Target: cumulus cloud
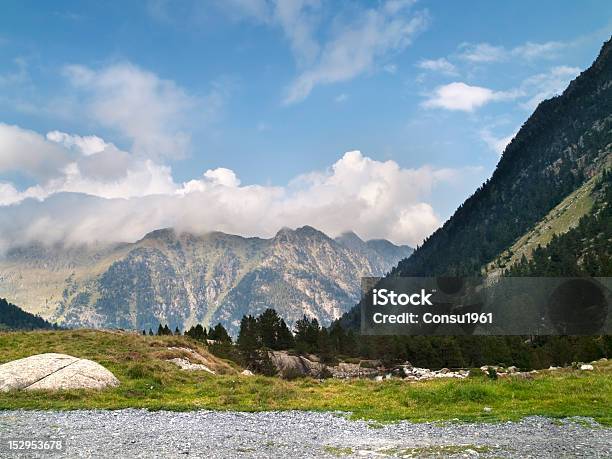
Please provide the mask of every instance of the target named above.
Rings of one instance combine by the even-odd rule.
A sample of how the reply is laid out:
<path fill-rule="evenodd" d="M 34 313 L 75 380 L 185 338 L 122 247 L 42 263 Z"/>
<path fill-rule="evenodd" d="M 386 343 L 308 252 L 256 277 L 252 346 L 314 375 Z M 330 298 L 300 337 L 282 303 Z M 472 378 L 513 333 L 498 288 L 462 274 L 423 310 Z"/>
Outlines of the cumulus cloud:
<path fill-rule="evenodd" d="M 71 155 L 64 149 L 46 140 L 36 132 L 20 128 L 16 126 L 0 123 L 0 169 L 0 173 L 15 172 L 23 174 L 31 178 L 42 180 L 58 176 L 71 159 Z"/>
<path fill-rule="evenodd" d="M 174 182 L 170 168 L 149 159 L 144 160 L 120 150 L 101 139 L 89 143 L 86 137 L 54 131 L 45 136 L 11 126 L 12 137 L 28 137 L 28 142 L 22 145 L 21 156 L 25 157 L 42 149 L 58 152 L 59 172 L 24 190 L 19 190 L 10 182 L 0 182 L 0 246 L 4 248 L 33 242 L 74 244 L 94 242 L 135 241 L 150 231 L 164 227 L 194 232 L 218 230 L 236 234 L 270 237 L 283 226 L 296 227 L 308 224 L 316 227 L 331 235 L 351 229 L 368 238 L 385 237 L 397 242 L 417 244 L 440 224 L 439 218 L 427 200 L 435 186 L 457 180 L 464 171 L 451 169 L 437 169 L 427 166 L 416 169 L 404 169 L 393 161 L 376 161 L 356 151 L 346 153 L 327 170 L 300 175 L 284 186 L 243 185 L 232 169 L 220 168 L 205 171 L 199 178 L 182 183 Z M 127 156 L 120 171 L 110 175 L 100 174 L 99 167 L 88 169 L 85 164 L 90 160 L 117 162 L 114 153 Z M 105 147 L 91 154 L 91 144 Z M 6 133 L 0 140 L 8 143 Z"/>
<path fill-rule="evenodd" d="M 36 180 L 37 184 L 20 191 L 11 184 L 5 183 L 0 186 L 0 202 L 5 205 L 19 202 L 27 198 L 43 199 L 55 193 L 64 192 L 73 192 L 86 193 L 108 198 L 120 197 L 124 198 L 172 191 L 174 187 L 170 169 L 151 160 L 130 154 L 96 136 L 80 136 L 53 130 L 44 136 L 38 133 L 15 126 L 0 124 L 0 150 L 4 152 L 0 157 L 0 172 L 18 172 Z"/>
<path fill-rule="evenodd" d="M 490 102 L 495 101 L 512 99 L 517 97 L 519 93 L 513 92 L 494 91 L 488 88 L 477 86 L 473 86 L 460 82 L 455 82 L 437 87 L 422 104 L 425 108 L 438 108 L 455 111 L 465 111 L 470 112 L 485 105 Z"/>
<path fill-rule="evenodd" d="M 93 69 L 80 65 L 69 65 L 64 68 L 64 72 L 76 91 L 79 91 L 86 101 L 85 114 L 101 126 L 112 128 L 131 142 L 131 149 L 134 153 L 161 158 L 165 157 L 178 158 L 186 154 L 189 147 L 190 137 L 185 128 L 190 114 L 200 102 L 194 97 L 189 95 L 172 81 L 161 79 L 155 74 L 126 62 L 111 65 L 100 69 Z"/>

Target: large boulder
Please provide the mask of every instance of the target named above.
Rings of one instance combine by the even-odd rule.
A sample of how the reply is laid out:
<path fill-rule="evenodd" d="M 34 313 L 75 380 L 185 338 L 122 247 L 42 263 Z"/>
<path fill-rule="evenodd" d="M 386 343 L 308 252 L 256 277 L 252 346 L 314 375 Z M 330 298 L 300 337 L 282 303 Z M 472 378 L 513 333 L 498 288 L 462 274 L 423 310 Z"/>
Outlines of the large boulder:
<path fill-rule="evenodd" d="M 45 353 L 13 361 L 0 365 L 0 391 L 6 392 L 12 390 L 51 390 L 74 389 L 101 389 L 118 386 L 120 382 L 112 373 L 99 364 L 90 360 L 77 358 L 69 355 L 53 353 Z"/>
<path fill-rule="evenodd" d="M 316 378 L 322 378 L 330 376 L 327 366 L 319 362 L 312 361 L 302 356 L 296 355 L 292 355 L 285 351 L 271 351 L 269 354 L 270 359 L 276 368 L 281 377 L 289 379 L 305 376 L 310 376 Z"/>

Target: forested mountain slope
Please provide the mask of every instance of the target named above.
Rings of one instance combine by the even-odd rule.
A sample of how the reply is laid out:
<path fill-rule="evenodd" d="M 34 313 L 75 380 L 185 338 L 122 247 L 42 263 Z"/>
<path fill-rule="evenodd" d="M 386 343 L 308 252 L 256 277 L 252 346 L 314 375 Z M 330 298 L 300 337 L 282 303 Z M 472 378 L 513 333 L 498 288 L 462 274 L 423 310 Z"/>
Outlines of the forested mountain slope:
<path fill-rule="evenodd" d="M 50 323 L 38 316 L 25 312 L 17 306 L 10 303 L 5 299 L 0 298 L 0 330 L 22 330 L 45 329 L 51 329 L 55 327 Z"/>
<path fill-rule="evenodd" d="M 567 196 L 600 170 L 602 163 L 608 161 L 612 148 L 612 41 L 607 41 L 591 67 L 576 78 L 561 95 L 542 102 L 524 124 L 503 154 L 491 178 L 460 206 L 451 218 L 419 247 L 410 258 L 399 263 L 392 275 L 414 276 L 444 274 L 448 275 L 475 274 L 530 229 Z"/>

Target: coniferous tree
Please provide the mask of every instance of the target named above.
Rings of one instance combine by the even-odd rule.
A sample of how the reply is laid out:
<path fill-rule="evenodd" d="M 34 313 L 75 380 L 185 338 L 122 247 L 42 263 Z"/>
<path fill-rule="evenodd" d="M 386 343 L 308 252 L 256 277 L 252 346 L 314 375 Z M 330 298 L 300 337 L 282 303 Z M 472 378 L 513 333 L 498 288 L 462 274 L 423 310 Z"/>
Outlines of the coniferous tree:
<path fill-rule="evenodd" d="M 295 347 L 295 343 L 293 335 L 284 320 L 281 318 L 278 325 L 277 340 L 277 349 L 290 349 Z"/>
<path fill-rule="evenodd" d="M 208 332 L 208 338 L 217 341 L 221 343 L 232 343 L 232 340 L 229 334 L 225 328 L 221 323 L 219 323 Z"/>

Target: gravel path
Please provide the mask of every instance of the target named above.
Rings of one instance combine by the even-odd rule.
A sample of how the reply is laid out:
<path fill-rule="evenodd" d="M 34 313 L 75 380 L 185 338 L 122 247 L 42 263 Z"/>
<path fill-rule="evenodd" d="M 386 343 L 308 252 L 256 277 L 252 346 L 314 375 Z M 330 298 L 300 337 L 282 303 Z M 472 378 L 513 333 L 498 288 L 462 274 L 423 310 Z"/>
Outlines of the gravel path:
<path fill-rule="evenodd" d="M 157 412 L 130 409 L 118 411 L 80 411 L 58 412 L 30 411 L 0 411 L 0 457 L 37 457 L 34 453 L 8 450 L 8 440 L 62 438 L 65 444 L 64 452 L 44 452 L 38 457 L 111 457 L 115 458 L 158 457 L 200 457 L 205 458 L 262 457 L 358 457 L 367 456 L 422 457 L 585 457 L 612 457 L 612 429 L 604 428 L 586 419 L 560 421 L 539 417 L 531 417 L 515 423 L 480 424 L 464 423 L 433 423 L 415 424 L 407 422 L 385 425 L 364 421 L 351 421 L 339 413 L 291 412 L 273 412 L 251 413 L 201 411 L 181 413 Z"/>

